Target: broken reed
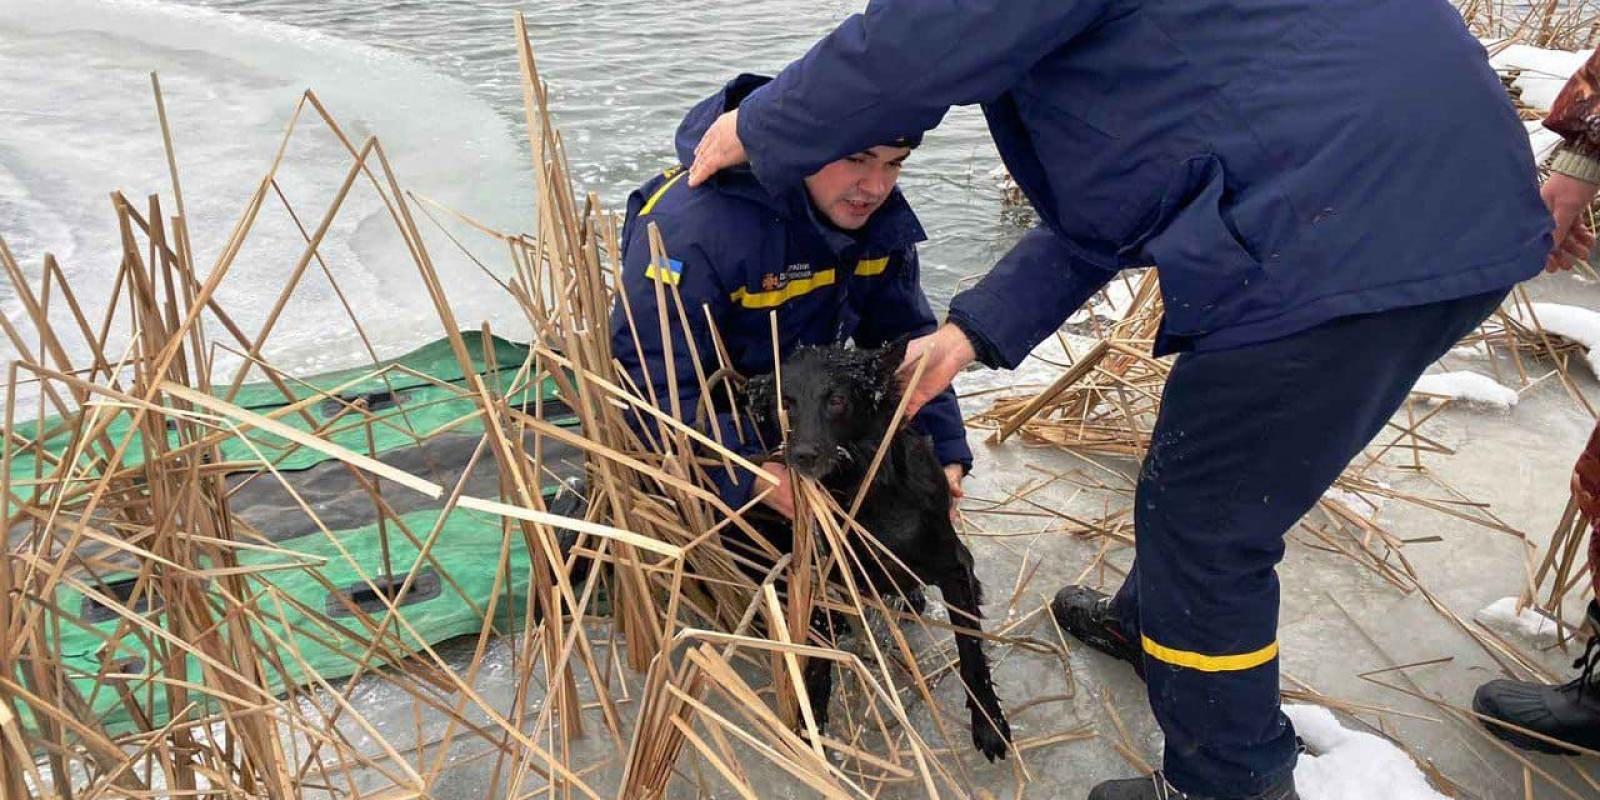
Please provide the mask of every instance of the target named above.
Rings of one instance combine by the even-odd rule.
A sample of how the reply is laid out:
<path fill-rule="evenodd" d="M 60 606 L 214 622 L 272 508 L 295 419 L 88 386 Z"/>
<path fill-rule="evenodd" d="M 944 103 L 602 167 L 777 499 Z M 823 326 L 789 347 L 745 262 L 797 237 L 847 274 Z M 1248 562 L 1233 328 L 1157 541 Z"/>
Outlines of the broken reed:
<path fill-rule="evenodd" d="M 808 625 L 814 605 L 863 620 L 871 612 L 899 619 L 862 579 L 864 565 L 891 557 L 847 511 L 812 483 L 795 485 L 802 516 L 793 556 L 731 546 L 722 534 L 739 527 L 747 541 L 765 542 L 708 488 L 707 466 L 733 467 L 743 479 L 772 482 L 762 471 L 690 424 L 673 386 L 633 386 L 610 349 L 608 320 L 621 270 L 617 223 L 594 196 L 577 198 L 520 15 L 515 23 L 538 206 L 533 235 L 501 233 L 402 189 L 377 138 L 353 142 L 313 91 L 302 95 L 275 156 L 213 264 L 196 265 L 161 89 L 152 77 L 177 213 L 150 197 L 142 210 L 113 194 L 122 240 L 110 307 L 91 317 L 52 256 L 36 285 L 0 242 L 0 260 L 34 330 L 0 322 L 20 357 L 10 371 L 0 492 L 9 502 L 7 556 L 0 575 L 0 747 L 3 796 L 424 796 L 445 777 L 457 753 L 492 759 L 491 795 L 538 790 L 591 798 L 655 796 L 688 777 L 682 755 L 693 749 L 695 784 L 759 797 L 754 770 L 777 770 L 829 797 L 870 797 L 898 784 L 930 797 L 973 793 L 963 758 L 939 758 L 913 727 L 903 697 L 923 701 L 951 753 L 967 753 L 965 723 L 947 724 L 934 687 L 951 674 L 942 647 L 920 653 L 897 624 L 885 640 L 861 623 L 872 664 L 835 650 Z M 308 410 L 338 396 L 281 372 L 264 357 L 296 291 L 315 273 L 346 297 L 320 246 L 352 193 L 369 192 L 381 200 L 468 381 L 459 386 L 434 380 L 474 409 L 445 429 L 481 422 L 484 432 L 459 483 L 442 486 L 333 443 L 335 427 L 376 421 L 364 403 L 348 404 L 324 423 Z M 225 475 L 251 469 L 282 485 L 327 542 L 339 539 L 266 457 L 224 464 L 219 445 L 248 431 L 269 433 L 333 459 L 367 495 L 385 536 L 379 564 L 340 551 L 383 607 L 340 624 L 275 587 L 269 573 L 299 570 L 320 578 L 314 565 L 254 530 L 232 511 Z M 502 520 L 496 579 L 464 669 L 426 642 L 397 601 L 415 584 L 453 509 L 481 510 Z M 444 228 L 436 210 L 506 255 L 510 279 L 483 272 L 522 309 L 533 342 L 524 364 L 490 364 L 505 384 L 478 375 L 415 213 Z M 83 618 L 50 602 L 60 588 L 78 589 L 117 617 L 106 651 L 149 653 L 148 675 L 108 657 L 91 689 L 117 695 L 133 729 L 119 732 L 81 713 L 91 705 L 52 646 L 61 625 L 88 626 Z M 259 218 L 277 212 L 296 224 L 305 245 L 260 327 L 245 331 L 216 298 Z M 305 116 L 320 124 L 350 158 L 339 192 L 315 219 L 297 214 L 276 179 Z M 586 519 L 560 518 L 545 509 L 543 442 L 561 442 L 583 452 L 590 494 Z M 408 697 L 420 736 L 424 716 L 445 723 L 425 740 L 392 743 L 363 712 L 357 693 L 379 683 Z M 804 700 L 803 661 L 815 657 L 838 662 L 843 709 L 828 732 L 818 730 Z M 498 617 L 510 614 L 524 633 L 511 641 L 513 703 L 491 702 L 480 683 Z M 581 421 L 580 435 L 506 400 L 548 378 Z M 410 529 L 377 489 L 380 478 L 444 503 L 432 530 Z M 309 636 L 352 656 L 355 675 L 336 682 L 317 674 L 292 643 Z M 637 319 L 623 301 L 630 326 L 654 326 L 667 343 L 692 315 L 672 287 L 657 284 L 657 319 Z M 530 560 L 527 607 L 502 608 L 512 541 L 524 543 Z M 264 414 L 231 402 L 249 378 L 275 385 L 286 405 Z M 499 470 L 499 497 L 467 495 L 465 474 L 487 456 Z M 342 303 L 373 369 L 357 380 L 391 379 L 361 321 Z M 106 571 L 126 562 L 138 565 L 128 598 L 102 591 Z M 14 485 L 11 464 L 25 453 L 40 465 L 25 485 Z M 404 540 L 419 551 L 411 566 L 390 563 L 389 542 Z M 569 567 L 580 557 L 605 565 L 575 582 Z M 580 535 L 565 561 L 555 538 L 558 527 Z M 270 566 L 243 566 L 244 551 L 274 555 Z M 609 621 L 593 613 L 602 587 L 612 600 Z M 69 458 L 55 457 L 44 443 L 67 435 Z M 953 626 L 916 619 L 931 641 Z M 16 407 L 25 388 L 38 396 L 32 415 Z M 134 420 L 125 434 L 109 433 L 117 413 Z M 717 387 L 697 373 L 705 403 Z M 750 565 L 776 563 L 758 583 Z M 223 355 L 240 365 L 219 381 Z M 581 742 L 610 740 L 600 757 Z M 113 349 L 117 329 L 128 331 L 127 346 Z M 715 362 L 729 367 L 719 338 Z"/>

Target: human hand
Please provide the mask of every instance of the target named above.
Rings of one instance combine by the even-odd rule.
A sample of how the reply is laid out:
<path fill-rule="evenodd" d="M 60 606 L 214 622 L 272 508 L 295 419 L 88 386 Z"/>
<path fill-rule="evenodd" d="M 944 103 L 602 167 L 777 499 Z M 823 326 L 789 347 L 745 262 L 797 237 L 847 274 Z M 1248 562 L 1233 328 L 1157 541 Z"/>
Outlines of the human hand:
<path fill-rule="evenodd" d="M 696 147 L 693 161 L 688 170 L 688 186 L 693 187 L 698 186 L 723 169 L 747 163 L 748 157 L 737 132 L 738 109 L 724 113 L 709 127 Z"/>
<path fill-rule="evenodd" d="M 944 470 L 949 486 L 951 500 L 950 515 L 953 524 L 959 522 L 959 502 L 965 495 L 963 485 L 966 470 L 961 463 L 944 465 Z"/>
<path fill-rule="evenodd" d="M 786 519 L 792 520 L 795 514 L 793 488 L 791 484 L 791 477 L 787 466 L 781 462 L 772 461 L 761 464 L 762 469 L 777 478 L 778 482 L 775 486 L 769 488 L 762 501 L 766 505 L 774 510 Z"/>
<path fill-rule="evenodd" d="M 1541 188 L 1541 196 L 1555 221 L 1554 246 L 1546 262 L 1545 271 L 1554 272 L 1572 269 L 1578 262 L 1587 260 L 1594 243 L 1594 234 L 1584 218 L 1600 187 L 1561 173 L 1552 173 Z"/>
<path fill-rule="evenodd" d="M 926 355 L 928 362 L 916 386 L 904 386 L 908 399 L 905 413 L 907 418 L 915 415 L 921 407 L 947 388 L 959 372 L 976 359 L 975 349 L 958 327 L 947 323 L 931 334 L 911 340 L 907 346 L 906 354 L 898 373 L 899 381 L 908 382 L 915 371 L 918 359 Z"/>

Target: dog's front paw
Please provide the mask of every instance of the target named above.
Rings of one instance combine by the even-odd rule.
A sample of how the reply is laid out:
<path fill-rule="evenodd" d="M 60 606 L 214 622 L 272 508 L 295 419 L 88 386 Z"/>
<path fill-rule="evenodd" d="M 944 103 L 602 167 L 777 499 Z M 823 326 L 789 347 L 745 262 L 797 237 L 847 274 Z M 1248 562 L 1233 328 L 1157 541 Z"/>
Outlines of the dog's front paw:
<path fill-rule="evenodd" d="M 980 712 L 974 711 L 972 717 L 972 736 L 975 747 L 992 763 L 998 759 L 1005 759 L 1011 742 L 1011 732 L 1008 722 L 1003 715 L 997 712 L 992 721 Z"/>
<path fill-rule="evenodd" d="M 927 600 L 922 587 L 916 587 L 905 592 L 902 596 L 902 602 L 905 608 L 911 612 L 919 616 L 925 616 L 927 609 Z"/>
<path fill-rule="evenodd" d="M 812 718 L 820 735 L 826 736 L 829 723 L 829 712 L 825 701 L 819 702 L 817 696 L 813 695 L 811 704 Z M 812 742 L 803 716 L 797 716 L 793 731 L 808 743 Z"/>

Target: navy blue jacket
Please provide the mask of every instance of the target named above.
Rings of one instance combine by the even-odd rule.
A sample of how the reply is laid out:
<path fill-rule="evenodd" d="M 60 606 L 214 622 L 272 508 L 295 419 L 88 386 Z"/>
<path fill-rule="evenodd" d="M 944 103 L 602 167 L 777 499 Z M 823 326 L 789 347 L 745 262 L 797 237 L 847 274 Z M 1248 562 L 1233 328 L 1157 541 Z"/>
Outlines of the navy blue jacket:
<path fill-rule="evenodd" d="M 747 169 L 731 170 L 700 187 L 689 189 L 681 167 L 673 167 L 631 193 L 623 233 L 623 289 L 629 309 L 619 301 L 612 315 L 612 351 L 644 393 L 646 364 L 659 404 L 670 413 L 666 360 L 648 237 L 648 223 L 656 224 L 671 262 L 660 276 L 672 338 L 672 369 L 676 376 L 680 414 L 693 423 L 701 389 L 672 289 L 681 299 L 703 375 L 710 376 L 720 367 L 707 316 L 713 319 L 731 366 L 745 376 L 769 373 L 774 367 L 770 314 L 776 310 L 781 353 L 786 355 L 799 346 L 853 341 L 857 346 L 875 348 L 901 336 L 933 332 L 938 322 L 921 288 L 915 243 L 927 237 L 898 188 L 860 231 L 849 235 L 818 220 L 799 175 L 778 191 L 767 191 Z M 940 463 L 972 465 L 956 394 L 948 391 L 923 407 L 913 422 L 932 438 Z M 770 78 L 744 74 L 690 111 L 676 134 L 679 158 L 689 164 L 695 145 L 710 124 Z M 748 456 L 777 445 L 773 430 L 752 437 L 749 416 L 741 418 L 746 434 L 742 442 L 730 410 L 717 413 L 717 433 L 726 447 Z M 736 508 L 749 499 L 752 480 L 714 471 L 723 499 Z M 640 342 L 636 346 L 625 315 L 630 309 Z"/>
<path fill-rule="evenodd" d="M 952 105 L 981 103 L 1005 163 L 1042 220 L 980 283 L 953 299 L 950 317 L 984 340 L 975 343 L 991 366 L 1014 366 L 1121 267 L 1155 263 L 1167 306 L 1158 352 L 1221 348 L 1279 338 L 1337 317 L 1446 300 L 1507 287 L 1538 272 L 1549 249 L 1551 221 L 1540 200 L 1527 137 L 1480 46 L 1447 0 L 873 0 L 742 104 L 737 127 L 756 175 L 767 186 L 786 186 L 822 164 L 899 131 L 932 129 Z"/>

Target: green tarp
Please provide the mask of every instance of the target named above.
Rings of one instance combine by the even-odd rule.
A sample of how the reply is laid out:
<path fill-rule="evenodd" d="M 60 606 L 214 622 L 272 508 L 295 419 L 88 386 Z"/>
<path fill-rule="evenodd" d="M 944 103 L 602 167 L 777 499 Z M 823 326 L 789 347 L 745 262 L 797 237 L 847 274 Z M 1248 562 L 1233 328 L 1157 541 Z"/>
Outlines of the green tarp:
<path fill-rule="evenodd" d="M 354 368 L 286 382 L 292 398 L 270 382 L 243 385 L 231 402 L 261 415 L 336 387 L 341 400 L 328 398 L 306 407 L 314 423 L 298 412 L 280 416 L 276 420 L 301 431 L 322 427 L 358 398 L 366 399 L 375 419 L 352 411 L 321 433 L 326 439 L 362 454 L 384 453 L 447 429 L 465 433 L 482 433 L 480 420 L 461 422 L 477 408 L 473 400 L 460 394 L 462 388 L 470 389 L 446 338 L 379 365 Z M 252 430 L 243 437 L 231 436 L 220 445 L 223 461 L 259 462 L 263 457 L 281 471 L 303 469 L 330 458 L 272 434 Z M 475 370 L 498 393 L 511 389 L 529 349 L 492 336 L 495 371 L 486 367 L 481 333 L 463 333 Z M 11 471 L 15 494 L 29 498 L 39 469 L 46 480 L 60 468 L 48 458 L 41 468 L 37 452 L 29 448 L 13 453 Z M 508 401 L 533 409 L 541 400 L 556 407 L 542 409 L 545 420 L 558 421 L 567 414 L 555 398 L 555 381 L 547 380 L 537 386 L 522 386 Z M 52 456 L 64 456 L 73 432 L 58 418 L 48 418 L 42 430 L 52 434 L 43 447 Z M 132 413 L 125 408 L 101 406 L 99 413 L 115 415 L 107 430 L 113 448 L 120 446 L 132 422 Z M 124 466 L 140 465 L 145 457 L 141 434 L 136 432 L 122 459 Z M 80 473 L 108 455 L 98 447 L 79 454 L 74 466 Z M 20 438 L 32 440 L 40 429 L 37 422 L 19 422 L 14 429 Z M 179 433 L 170 430 L 169 442 L 177 447 Z"/>
<path fill-rule="evenodd" d="M 276 654 L 276 666 L 266 669 L 271 692 L 308 681 L 307 667 L 329 681 L 351 675 L 363 661 L 375 665 L 416 650 L 422 640 L 432 644 L 480 630 L 491 598 L 498 590 L 495 627 L 504 633 L 525 615 L 529 554 L 518 530 L 505 537 L 502 518 L 465 510 L 452 511 L 439 527 L 442 503 L 382 483 L 385 498 L 394 498 L 399 518 L 384 520 L 382 536 L 371 500 L 355 479 L 324 455 L 256 430 L 222 444 L 224 461 L 258 461 L 250 446 L 260 449 L 312 503 L 320 518 L 359 522 L 325 533 L 282 498 L 288 495 L 271 475 L 259 475 L 233 497 L 230 508 L 279 550 L 237 549 L 246 589 L 261 609 L 256 635 L 261 651 Z M 438 383 L 464 387 L 464 372 L 444 339 L 377 367 L 356 368 L 288 382 L 295 396 L 289 399 L 273 384 L 244 385 L 232 401 L 261 414 L 352 381 L 386 366 L 381 376 L 364 379 L 338 392 L 345 402 L 365 396 L 375 418 L 370 424 L 354 412 L 323 434 L 345 447 L 397 464 L 426 460 L 433 478 L 460 474 L 483 429 L 473 399 Z M 46 612 L 47 647 L 59 653 L 74 689 L 87 701 L 89 714 L 112 731 L 132 729 L 135 720 L 126 700 L 134 701 L 151 726 L 164 724 L 170 712 L 158 677 L 197 681 L 203 666 L 194 656 L 185 657 L 181 676 L 152 661 L 152 636 L 77 588 L 62 585 Z M 167 623 L 164 601 L 145 592 L 134 598 L 136 571 L 88 576 L 76 571 L 74 579 L 133 608 L 158 629 Z M 499 338 L 492 340 L 494 371 L 486 364 L 481 334 L 464 332 L 475 371 L 499 392 L 509 389 L 529 350 Z M 373 579 L 393 597 L 437 525 L 437 536 L 400 606 L 406 625 L 391 622 L 376 657 L 364 652 L 387 610 L 366 579 Z M 519 390 L 509 400 L 558 424 L 575 427 L 576 421 L 558 400 L 553 379 Z M 550 445 L 545 463 L 563 478 L 579 474 L 582 456 L 568 449 L 559 464 Z M 32 481 L 38 463 L 32 452 L 13 452 L 12 481 Z M 319 425 L 336 416 L 346 403 L 323 399 L 307 407 Z M 493 461 L 485 459 L 474 472 L 476 490 L 497 485 Z M 216 617 L 233 605 L 214 581 L 204 588 Z M 131 419 L 126 410 L 105 410 L 119 415 L 109 431 L 114 441 L 126 432 Z M 65 431 L 49 440 L 45 449 L 60 459 L 70 438 Z M 296 413 L 278 419 L 303 431 L 314 427 Z M 136 436 L 124 464 L 139 464 L 144 457 Z M 249 478 L 248 471 L 229 475 L 233 487 Z M 363 607 L 371 621 L 351 612 L 349 602 Z M 547 496 L 558 492 L 559 484 L 544 480 Z M 31 438 L 35 427 L 18 425 L 18 433 Z M 79 455 L 78 468 L 92 466 L 89 455 Z M 139 677 L 105 678 L 104 673 L 125 673 Z M 385 539 L 391 578 L 385 577 Z M 45 431 L 61 421 L 45 420 Z"/>
<path fill-rule="evenodd" d="M 418 649 L 418 637 L 432 644 L 481 630 L 497 575 L 501 575 L 494 627 L 503 634 L 524 617 L 527 595 L 529 554 L 518 530 L 502 538 L 500 517 L 460 509 L 450 514 L 399 607 L 406 625 L 390 622 L 378 656 L 367 656 L 363 643 L 373 641 L 387 611 L 365 580 L 381 580 L 382 562 L 377 524 L 327 535 L 312 533 L 280 544 L 295 555 L 242 550 L 239 565 L 260 570 L 243 579 L 261 612 L 255 637 L 261 652 L 276 653 L 277 666 L 268 666 L 269 691 L 278 694 L 289 684 L 308 684 L 307 666 L 329 682 L 352 674 L 363 661 L 375 666 Z M 129 729 L 133 720 L 116 687 L 125 687 L 154 725 L 164 724 L 169 714 L 164 686 L 145 678 L 99 678 L 105 663 L 105 673 L 177 676 L 151 663 L 150 632 L 140 631 L 77 590 L 57 591 L 59 607 L 71 614 L 104 621 L 85 627 L 63 619 L 55 645 L 77 691 L 87 699 L 92 717 L 112 731 Z M 419 549 L 387 522 L 389 557 L 396 578 L 394 590 L 418 561 Z M 424 542 L 440 516 L 435 509 L 404 515 L 400 519 Z M 144 595 L 136 605 L 155 626 L 166 624 L 163 602 Z M 134 575 L 106 576 L 97 592 L 127 596 Z M 207 586 L 206 595 L 217 618 L 226 612 L 221 587 Z M 199 682 L 202 664 L 193 655 L 184 659 L 187 680 Z M 370 616 L 365 623 L 339 599 L 342 592 Z M 502 561 L 502 540 L 510 544 Z"/>

